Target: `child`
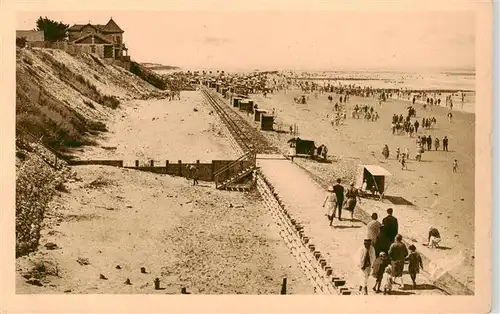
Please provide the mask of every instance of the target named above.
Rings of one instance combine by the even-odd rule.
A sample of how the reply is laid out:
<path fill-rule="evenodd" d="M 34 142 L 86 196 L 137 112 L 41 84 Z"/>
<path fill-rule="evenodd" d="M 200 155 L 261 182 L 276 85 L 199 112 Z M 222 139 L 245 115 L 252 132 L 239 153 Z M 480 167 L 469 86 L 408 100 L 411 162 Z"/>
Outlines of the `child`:
<path fill-rule="evenodd" d="M 405 154 L 403 154 L 401 158 L 401 162 L 402 170 L 407 169 L 406 161 L 405 158 Z"/>
<path fill-rule="evenodd" d="M 392 269 L 391 265 L 388 265 L 385 269 L 382 280 L 383 287 L 384 291 L 383 294 L 385 295 L 390 294 L 390 293 L 392 289 Z"/>
<path fill-rule="evenodd" d="M 420 254 L 416 252 L 416 248 L 413 244 L 409 246 L 410 252 L 409 256 L 406 258 L 409 262 L 408 271 L 411 277 L 413 283 L 413 287 L 416 288 L 416 277 L 419 272 L 420 268 L 423 270 L 423 265 L 422 260 Z"/>
<path fill-rule="evenodd" d="M 455 174 L 458 170 L 458 162 L 456 158 L 453 163 L 453 171 Z"/>
<path fill-rule="evenodd" d="M 382 291 L 380 289 L 382 281 L 385 269 L 389 262 L 388 258 L 385 252 L 380 252 L 379 256 L 376 259 L 374 263 L 373 268 L 372 277 L 376 278 L 376 282 L 372 290 L 378 293 Z"/>

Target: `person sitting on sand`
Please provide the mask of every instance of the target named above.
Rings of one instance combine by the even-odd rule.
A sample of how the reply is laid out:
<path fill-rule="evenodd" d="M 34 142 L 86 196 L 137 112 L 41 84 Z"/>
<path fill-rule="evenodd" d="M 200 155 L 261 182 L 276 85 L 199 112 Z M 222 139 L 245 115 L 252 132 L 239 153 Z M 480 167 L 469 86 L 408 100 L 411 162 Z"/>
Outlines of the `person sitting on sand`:
<path fill-rule="evenodd" d="M 431 248 L 438 248 L 438 244 L 440 243 L 441 239 L 439 231 L 438 232 L 437 228 L 431 227 L 429 228 L 428 237 L 428 247 Z"/>

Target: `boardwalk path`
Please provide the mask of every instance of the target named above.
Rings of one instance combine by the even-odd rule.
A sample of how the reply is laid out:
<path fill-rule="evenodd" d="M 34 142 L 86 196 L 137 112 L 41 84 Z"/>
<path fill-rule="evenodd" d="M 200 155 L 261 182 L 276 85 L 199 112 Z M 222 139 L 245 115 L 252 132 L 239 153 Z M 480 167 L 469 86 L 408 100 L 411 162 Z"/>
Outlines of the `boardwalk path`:
<path fill-rule="evenodd" d="M 354 256 L 357 250 L 363 243 L 366 233 L 366 226 L 360 221 L 351 221 L 347 219 L 342 221 L 334 220 L 334 226 L 329 226 L 326 216 L 326 209 L 322 205 L 325 195 L 325 190 L 302 169 L 288 160 L 275 158 L 270 159 L 259 157 L 257 164 L 275 189 L 291 214 L 304 228 L 305 233 L 309 236 L 329 265 L 333 266 L 333 274 L 346 279 L 346 285 L 355 290 L 359 282 L 359 273 L 354 263 Z M 395 294 L 414 295 L 444 294 L 439 290 L 433 288 L 428 279 L 421 275 L 417 279 L 421 289 L 410 290 L 411 279 L 408 274 L 404 274 L 405 290 L 396 289 Z M 343 219 L 350 218 L 350 212 L 343 211 Z M 374 279 L 370 278 L 370 285 L 374 285 Z M 369 293 L 373 293 L 370 289 Z"/>

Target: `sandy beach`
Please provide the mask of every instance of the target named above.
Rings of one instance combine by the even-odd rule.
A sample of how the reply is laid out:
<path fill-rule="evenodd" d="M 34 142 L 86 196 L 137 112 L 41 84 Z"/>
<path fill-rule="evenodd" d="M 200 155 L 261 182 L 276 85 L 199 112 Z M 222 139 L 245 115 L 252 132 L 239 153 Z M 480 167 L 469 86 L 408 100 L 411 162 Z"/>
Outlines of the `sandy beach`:
<path fill-rule="evenodd" d="M 198 92 L 184 91 L 180 100 L 157 99 L 147 100 L 133 100 L 113 116 L 109 124 L 109 131 L 101 135 L 96 146 L 86 146 L 78 152 L 80 159 L 109 159 L 124 160 L 124 165 L 133 165 L 135 160 L 142 162 L 153 160 L 164 163 L 164 160 L 193 162 L 198 159 L 202 162 L 209 162 L 215 159 L 232 159 L 238 157 L 227 143 L 225 136 L 227 131 L 215 114 L 208 114 L 213 110 L 204 103 L 204 99 Z M 181 133 L 183 138 L 178 138 Z"/>
<path fill-rule="evenodd" d="M 311 160 L 296 158 L 298 163 L 326 182 L 333 183 L 339 176 L 346 185 L 355 179 L 357 166 L 361 164 L 377 164 L 385 168 L 392 174 L 386 195 L 402 198 L 413 205 L 394 204 L 387 199 L 381 202 L 367 200 L 363 206 L 364 210 L 384 213 L 388 207 L 393 207 L 400 222 L 400 231 L 425 250 L 422 245 L 426 240 L 428 228 L 433 225 L 439 229 L 443 238 L 442 246 L 446 249 L 429 252 L 432 257 L 445 268 L 453 273 L 471 289 L 474 285 L 474 178 L 474 143 L 475 115 L 456 111 L 451 124 L 446 118 L 447 108 L 435 107 L 430 112 L 417 105 L 417 118 L 420 122 L 423 117 L 436 117 L 438 123 L 430 130 L 419 130 L 419 135 L 430 135 L 441 139 L 446 135 L 449 139 L 449 152 L 442 152 L 442 143 L 439 151 L 427 151 L 423 154 L 421 162 L 416 162 L 414 158 L 416 150 L 415 137 L 411 138 L 404 135 L 393 135 L 390 126 L 392 114 L 396 113 L 405 115 L 408 102 L 391 99 L 380 107 L 375 99 L 351 97 L 348 104 L 348 117 L 344 124 L 339 126 L 332 126 L 327 115 L 333 113 L 333 105 L 340 96 L 335 95 L 333 103 L 328 103 L 327 94 L 321 96 L 316 100 L 311 94 L 307 104 L 295 104 L 292 98 L 300 94 L 299 89 L 285 93 L 279 92 L 265 98 L 261 95 L 253 95 L 260 108 L 270 109 L 275 108 L 277 115 L 277 122 L 286 125 L 297 124 L 300 138 L 313 140 L 318 144 L 326 144 L 331 163 L 320 163 Z M 350 118 L 350 111 L 355 104 L 364 105 L 373 105 L 381 118 L 375 122 Z M 293 136 L 271 132 L 264 132 L 267 138 L 287 152 L 287 140 Z M 401 166 L 394 156 L 397 146 L 403 151 L 408 148 L 411 156 L 407 170 L 401 170 Z M 389 145 L 390 156 L 386 161 L 381 153 L 384 144 Z M 458 173 L 452 173 L 453 159 L 458 159 L 459 167 Z M 458 262 L 450 264 L 450 259 Z"/>
<path fill-rule="evenodd" d="M 288 279 L 288 294 L 313 294 L 311 286 L 281 238 L 270 214 L 261 201 L 257 192 L 244 193 L 216 190 L 210 182 L 200 182 L 199 186 L 193 187 L 192 182 L 182 178 L 103 166 L 80 166 L 72 168 L 73 175 L 65 185 L 67 191 L 58 193 L 47 211 L 39 250 L 16 260 L 16 293 L 143 293 L 178 294 L 183 287 L 194 294 L 279 294 L 283 276 Z M 114 159 L 169 158 L 173 159 L 210 160 L 215 158 L 232 159 L 232 150 L 217 119 L 203 102 L 197 92 L 183 92 L 181 101 L 156 100 L 150 101 L 135 101 L 124 105 L 110 132 L 100 139 L 100 146 L 117 148 L 88 147 L 78 158 Z M 154 278 L 160 278 L 161 290 L 154 290 Z M 41 286 L 26 283 L 29 278 L 36 279 Z M 56 249 L 50 250 L 44 246 L 48 243 L 57 244 Z M 159 117 L 151 127 L 144 127 L 154 117 Z M 147 273 L 141 273 L 141 267 L 145 267 Z M 124 284 L 128 278 L 131 284 Z"/>

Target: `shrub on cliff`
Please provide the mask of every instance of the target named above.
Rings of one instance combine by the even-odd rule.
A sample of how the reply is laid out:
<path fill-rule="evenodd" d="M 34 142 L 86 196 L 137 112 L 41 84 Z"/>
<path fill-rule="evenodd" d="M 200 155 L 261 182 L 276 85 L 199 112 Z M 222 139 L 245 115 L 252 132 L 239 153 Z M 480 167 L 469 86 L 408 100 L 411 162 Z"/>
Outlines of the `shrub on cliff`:
<path fill-rule="evenodd" d="M 138 63 L 133 61 L 131 63 L 130 72 L 131 72 L 152 85 L 159 89 L 164 90 L 166 89 L 166 85 L 163 79 L 153 72 L 147 69 Z"/>

